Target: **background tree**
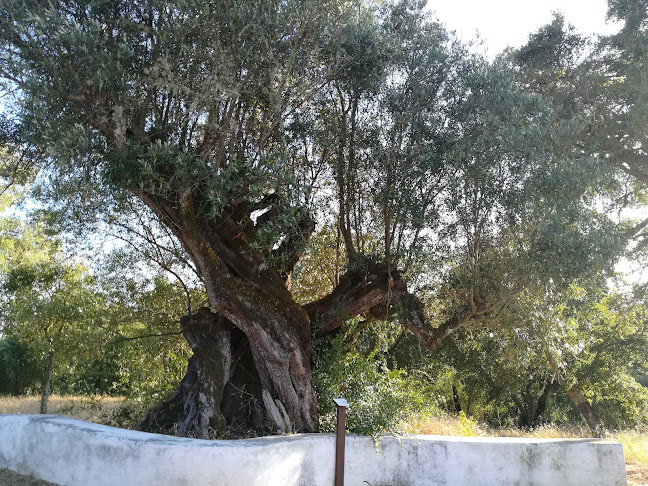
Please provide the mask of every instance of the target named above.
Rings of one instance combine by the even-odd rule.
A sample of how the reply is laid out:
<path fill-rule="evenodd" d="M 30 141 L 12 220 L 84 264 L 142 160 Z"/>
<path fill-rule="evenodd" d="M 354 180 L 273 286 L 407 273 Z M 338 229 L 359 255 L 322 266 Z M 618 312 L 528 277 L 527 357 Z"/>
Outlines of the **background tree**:
<path fill-rule="evenodd" d="M 64 261 L 63 255 L 57 248 L 56 242 L 50 242 L 35 228 L 22 228 L 16 221 L 14 229 L 19 231 L 18 235 L 4 236 L 3 249 L 11 248 L 11 255 L 4 254 L 4 272 L 2 286 L 4 292 L 2 306 L 3 334 L 33 342 L 42 354 L 41 413 L 47 413 L 47 404 L 51 389 L 52 374 L 56 355 L 66 348 L 83 347 L 92 326 L 92 312 L 97 308 L 89 274 L 82 266 Z"/>
<path fill-rule="evenodd" d="M 473 413 L 487 421 L 501 424 L 510 420 L 527 428 L 548 421 L 560 423 L 571 410 L 577 411 L 595 436 L 601 435 L 604 427 L 611 429 L 642 427 L 645 420 L 645 409 L 648 397 L 647 390 L 636 381 L 645 365 L 645 357 L 648 350 L 643 315 L 643 302 L 607 289 L 605 284 L 590 281 L 572 285 L 561 290 L 555 289 L 544 296 L 526 293 L 505 311 L 497 322 L 485 329 L 466 329 L 446 341 L 441 349 L 443 359 L 456 368 L 465 406 L 473 405 Z"/>
<path fill-rule="evenodd" d="M 643 366 L 647 347 L 642 305 L 638 305 L 619 296 L 588 285 L 581 287 L 574 286 L 562 295 L 555 298 L 552 309 L 541 309 L 542 321 L 537 313 L 532 313 L 544 336 L 543 348 L 550 366 L 564 391 L 581 413 L 595 435 L 600 435 L 604 424 L 611 428 L 639 426 L 645 416 L 641 411 L 646 402 L 646 390 L 637 383 L 634 377 L 638 365 Z M 560 330 L 552 337 L 542 327 L 547 325 Z"/>
<path fill-rule="evenodd" d="M 101 291 L 107 303 L 106 318 L 110 333 L 106 348 L 99 364 L 98 377 L 103 378 L 100 368 L 105 366 L 111 369 L 114 381 L 111 391 L 147 404 L 168 396 L 183 376 L 190 353 L 178 325 L 181 316 L 186 312 L 187 298 L 184 288 L 161 273 L 155 273 L 147 266 L 138 270 L 137 265 L 142 255 L 125 249 L 111 255 L 98 278 L 101 284 Z M 205 298 L 203 293 L 192 291 L 190 301 L 200 304 Z"/>
<path fill-rule="evenodd" d="M 36 351 L 24 343 L 16 339 L 9 337 L 3 337 L 0 341 L 0 394 L 10 394 L 15 396 L 27 394 L 34 390 L 39 382 L 41 373 L 39 360 Z"/>
<path fill-rule="evenodd" d="M 86 267 L 72 262 L 74 258 L 63 250 L 59 240 L 48 234 L 55 232 L 38 222 L 25 223 L 16 218 L 5 217 L 0 220 L 1 227 L 0 276 L 5 293 L 0 307 L 3 338 L 0 342 L 0 360 L 5 363 L 0 374 L 0 393 L 22 394 L 43 387 L 43 375 L 50 377 L 50 390 L 57 394 L 119 395 L 147 404 L 169 394 L 180 379 L 188 357 L 188 350 L 178 328 L 178 321 L 190 301 L 200 304 L 206 297 L 195 289 L 188 300 L 184 287 L 160 274 L 161 268 L 150 268 L 155 263 L 142 260 L 142 254 L 126 244 L 99 258 L 101 251 L 97 249 L 92 264 L 99 268 L 91 273 Z"/>
<path fill-rule="evenodd" d="M 642 0 L 609 0 L 608 5 L 608 19 L 624 22 L 623 26 L 618 33 L 601 39 L 599 46 L 601 67 L 601 73 L 604 79 L 602 94 L 605 103 L 601 104 L 597 119 L 597 148 L 609 157 L 611 163 L 643 184 L 647 182 L 647 159 L 643 147 L 646 141 L 645 121 L 646 117 L 645 79 L 646 39 L 647 34 L 645 21 L 648 14 L 646 2 Z"/>

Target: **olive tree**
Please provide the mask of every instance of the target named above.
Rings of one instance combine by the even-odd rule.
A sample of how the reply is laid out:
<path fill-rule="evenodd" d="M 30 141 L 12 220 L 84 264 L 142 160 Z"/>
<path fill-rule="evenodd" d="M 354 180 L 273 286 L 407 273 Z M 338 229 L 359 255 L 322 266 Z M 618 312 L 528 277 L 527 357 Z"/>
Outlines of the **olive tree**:
<path fill-rule="evenodd" d="M 297 0 L 252 2 L 232 0 L 72 0 L 38 1 L 2 0 L 0 12 L 0 73 L 5 89 L 14 93 L 13 141 L 31 149 L 26 153 L 46 167 L 53 184 L 74 181 L 80 195 L 89 184 L 99 184 L 140 200 L 179 242 L 205 288 L 209 304 L 181 318 L 182 331 L 193 352 L 186 375 L 170 398 L 149 412 L 143 427 L 204 436 L 231 423 L 271 421 L 278 431 L 315 431 L 318 427 L 317 401 L 311 378 L 311 336 L 333 333 L 345 319 L 358 316 L 370 321 L 395 317 L 426 346 L 433 347 L 458 326 L 490 319 L 520 290 L 553 278 L 569 278 L 610 260 L 620 245 L 613 224 L 582 201 L 582 194 L 600 186 L 599 171 L 570 170 L 574 154 L 543 143 L 551 134 L 552 121 L 539 97 L 526 94 L 505 60 L 492 65 L 470 54 L 424 14 L 422 2 L 403 1 L 377 9 L 361 2 Z M 291 276 L 319 222 L 335 229 L 345 270 L 334 277 L 327 295 L 305 303 L 296 301 L 291 291 Z M 580 176 L 566 187 L 558 181 L 575 173 Z"/>

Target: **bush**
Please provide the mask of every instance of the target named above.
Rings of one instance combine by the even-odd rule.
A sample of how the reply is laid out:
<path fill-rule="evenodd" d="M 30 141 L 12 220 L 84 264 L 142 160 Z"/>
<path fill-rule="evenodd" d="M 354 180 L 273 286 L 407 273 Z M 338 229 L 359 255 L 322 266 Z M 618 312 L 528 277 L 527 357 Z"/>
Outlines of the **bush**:
<path fill-rule="evenodd" d="M 316 364 L 314 371 L 314 379 L 319 401 L 320 429 L 324 432 L 331 432 L 335 430 L 336 420 L 336 408 L 333 398 L 345 398 L 349 403 L 347 414 L 347 429 L 352 432 L 365 435 L 398 434 L 405 430 L 408 421 L 433 407 L 431 393 L 427 384 L 413 375 L 399 369 L 389 369 L 386 359 L 378 350 L 374 349 L 366 355 L 356 350 L 347 350 L 345 344 L 345 336 L 341 334 L 334 338 L 326 348 L 325 352 L 320 353 L 321 358 Z"/>
<path fill-rule="evenodd" d="M 16 396 L 26 394 L 38 388 L 40 383 L 42 372 L 40 366 L 40 360 L 36 352 L 27 345 L 11 338 L 0 339 L 0 394 L 8 394 Z"/>

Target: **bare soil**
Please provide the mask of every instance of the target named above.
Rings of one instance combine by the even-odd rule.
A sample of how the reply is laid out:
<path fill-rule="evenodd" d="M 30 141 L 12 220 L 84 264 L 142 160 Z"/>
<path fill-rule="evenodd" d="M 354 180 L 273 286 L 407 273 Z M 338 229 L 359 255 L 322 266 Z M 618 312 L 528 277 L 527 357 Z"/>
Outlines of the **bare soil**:
<path fill-rule="evenodd" d="M 14 472 L 7 469 L 0 469 L 0 486 L 56 486 L 52 483 L 19 474 Z"/>
<path fill-rule="evenodd" d="M 626 466 L 628 482 L 628 486 L 648 486 L 648 467 L 642 464 L 636 463 L 627 463 Z"/>
<path fill-rule="evenodd" d="M 15 473 L 6 469 L 0 469 L 0 486 L 56 486 L 55 484 Z M 626 465 L 627 470 L 628 486 L 648 486 L 648 468 L 636 463 L 630 463 Z"/>

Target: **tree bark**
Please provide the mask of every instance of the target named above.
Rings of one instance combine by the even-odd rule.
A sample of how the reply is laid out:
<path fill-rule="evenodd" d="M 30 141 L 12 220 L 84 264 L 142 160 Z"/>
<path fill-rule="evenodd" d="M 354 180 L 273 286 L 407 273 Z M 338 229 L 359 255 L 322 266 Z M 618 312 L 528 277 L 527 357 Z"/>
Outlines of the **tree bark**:
<path fill-rule="evenodd" d="M 458 413 L 462 411 L 462 408 L 458 391 L 456 385 L 452 385 L 452 391 L 454 407 L 456 412 Z"/>
<path fill-rule="evenodd" d="M 468 306 L 461 307 L 451 316 L 437 326 L 433 326 L 425 317 L 423 305 L 419 299 L 408 291 L 406 281 L 398 270 L 391 270 L 391 277 L 387 274 L 385 263 L 367 259 L 355 269 L 340 277 L 339 283 L 330 294 L 316 301 L 307 304 L 303 307 L 311 319 L 314 335 L 321 336 L 332 332 L 348 319 L 362 314 L 368 319 L 385 319 L 396 315 L 401 324 L 414 335 L 422 346 L 433 349 L 449 334 L 469 321 L 488 317 L 489 313 L 493 311 L 493 306 L 480 305 L 475 311 Z"/>
<path fill-rule="evenodd" d="M 170 398 L 150 409 L 140 426 L 142 430 L 160 433 L 172 433 L 199 438 L 213 437 L 222 432 L 226 424 L 225 419 L 220 409 L 225 385 L 230 372 L 231 364 L 230 334 L 233 326 L 223 317 L 213 313 L 207 308 L 201 308 L 196 314 L 182 317 L 181 322 L 182 331 L 194 354 L 189 360 L 186 374 Z"/>
<path fill-rule="evenodd" d="M 40 414 L 47 414 L 48 408 L 48 403 L 49 397 L 51 393 L 51 380 L 53 369 L 55 354 L 54 348 L 50 348 L 47 355 L 46 366 L 43 377 L 41 391 Z"/>
<path fill-rule="evenodd" d="M 538 398 L 537 403 L 533 417 L 532 422 L 534 426 L 540 425 L 540 423 L 545 414 L 549 398 L 555 387 L 555 382 L 552 381 L 546 384 L 541 394 Z"/>
<path fill-rule="evenodd" d="M 585 396 L 576 386 L 573 386 L 565 390 L 567 395 L 577 408 L 585 420 L 594 437 L 601 438 L 603 431 L 601 422 L 599 417 L 587 398 Z"/>
<path fill-rule="evenodd" d="M 530 428 L 540 425 L 540 421 L 546 409 L 547 403 L 554 386 L 553 381 L 544 380 L 540 393 L 536 398 L 532 381 L 528 382 L 525 392 L 512 396 L 518 411 L 518 415 L 517 422 L 520 427 Z"/>
<path fill-rule="evenodd" d="M 578 384 L 569 384 L 564 378 L 555 359 L 550 352 L 546 349 L 545 354 L 559 384 L 584 418 L 594 437 L 598 438 L 602 437 L 603 430 L 601 422 L 598 415 L 583 392 Z"/>
<path fill-rule="evenodd" d="M 254 226 L 245 215 L 250 210 L 244 202 L 242 207 L 234 205 L 229 208 L 227 217 L 211 218 L 197 216 L 193 211 L 191 197 L 182 197 L 176 206 L 160 200 L 154 201 L 144 194 L 140 196 L 174 233 L 190 256 L 203 280 L 210 307 L 245 335 L 261 388 L 261 396 L 265 395 L 266 417 L 273 421 L 275 407 L 285 410 L 289 419 L 276 424 L 276 431 L 315 432 L 318 426 L 317 405 L 310 369 L 310 323 L 308 315 L 293 299 L 280 272 L 270 266 L 259 252 L 251 250 L 249 242 L 254 240 Z M 224 382 L 214 386 L 214 392 L 228 383 L 231 359 L 224 344 L 217 349 L 199 340 L 191 347 L 194 351 L 196 372 L 200 372 L 202 362 L 207 360 L 197 357 L 205 346 L 205 355 L 215 355 L 213 363 L 223 363 L 227 366 L 222 372 Z M 189 373 L 183 387 L 187 388 L 192 381 Z M 179 388 L 177 396 L 190 396 Z M 213 397 L 214 403 L 222 399 L 222 395 Z M 194 429 L 204 432 L 204 425 Z M 211 401 L 208 408 L 215 409 Z"/>
<path fill-rule="evenodd" d="M 330 333 L 336 329 L 349 318 L 364 314 L 369 318 L 388 318 L 391 307 L 398 306 L 402 296 L 407 292 L 406 283 L 395 271 L 394 276 L 395 283 L 391 285 L 383 264 L 368 260 L 360 267 L 341 276 L 338 284 L 330 294 L 318 300 L 305 305 L 304 309 L 308 314 L 313 325 L 315 335 L 322 336 Z"/>

